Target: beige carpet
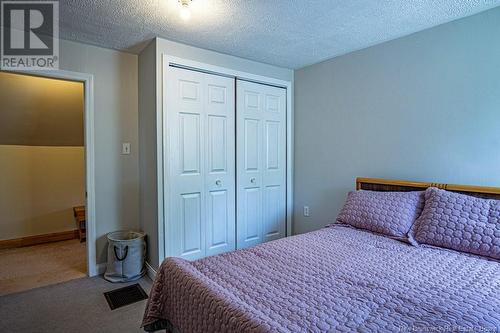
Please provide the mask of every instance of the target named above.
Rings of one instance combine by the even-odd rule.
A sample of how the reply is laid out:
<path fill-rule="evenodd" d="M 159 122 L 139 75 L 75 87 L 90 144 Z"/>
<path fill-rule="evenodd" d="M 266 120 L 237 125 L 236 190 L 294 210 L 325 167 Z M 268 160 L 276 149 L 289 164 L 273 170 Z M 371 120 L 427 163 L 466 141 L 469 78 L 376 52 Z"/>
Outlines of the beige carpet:
<path fill-rule="evenodd" d="M 86 276 L 86 243 L 81 243 L 76 239 L 74 240 L 64 241 L 20 248 L 0 250 L 0 296 L 58 283 L 84 277 Z"/>

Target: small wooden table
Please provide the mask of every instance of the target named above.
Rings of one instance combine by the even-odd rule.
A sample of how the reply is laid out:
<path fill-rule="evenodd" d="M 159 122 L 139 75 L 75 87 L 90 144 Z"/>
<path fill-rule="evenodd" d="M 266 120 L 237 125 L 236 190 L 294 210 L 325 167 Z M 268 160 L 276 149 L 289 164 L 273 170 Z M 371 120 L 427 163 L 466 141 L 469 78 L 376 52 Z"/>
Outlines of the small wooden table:
<path fill-rule="evenodd" d="M 86 240 L 86 217 L 85 206 L 76 206 L 78 207 L 73 207 L 74 216 L 78 231 L 79 235 L 80 242 L 82 242 Z"/>

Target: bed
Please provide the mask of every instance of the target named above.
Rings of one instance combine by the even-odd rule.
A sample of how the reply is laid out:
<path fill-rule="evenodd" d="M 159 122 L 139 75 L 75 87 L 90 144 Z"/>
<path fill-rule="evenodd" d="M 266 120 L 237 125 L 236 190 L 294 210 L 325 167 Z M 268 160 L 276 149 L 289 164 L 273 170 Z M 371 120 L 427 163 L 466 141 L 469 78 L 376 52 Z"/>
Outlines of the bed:
<path fill-rule="evenodd" d="M 143 325 L 146 331 L 165 329 L 174 332 L 373 332 L 377 331 L 434 332 L 462 331 L 473 332 L 496 332 L 500 330 L 500 261 L 483 257 L 435 247 L 416 247 L 404 242 L 367 231 L 335 224 L 320 230 L 267 243 L 248 249 L 228 253 L 191 262 L 176 258 L 169 258 L 164 261 L 157 274 L 144 316 Z M 476 196 L 500 199 L 500 188 L 477 187 L 358 178 L 357 189 L 376 191 L 411 191 L 433 186 Z"/>

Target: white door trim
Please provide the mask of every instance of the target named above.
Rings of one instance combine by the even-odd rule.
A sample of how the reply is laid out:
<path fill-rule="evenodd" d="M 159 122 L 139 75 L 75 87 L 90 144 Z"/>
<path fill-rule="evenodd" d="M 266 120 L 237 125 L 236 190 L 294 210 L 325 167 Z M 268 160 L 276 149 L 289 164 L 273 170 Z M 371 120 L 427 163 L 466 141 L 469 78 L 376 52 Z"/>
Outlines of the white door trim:
<path fill-rule="evenodd" d="M 286 158 L 287 164 L 286 187 L 287 185 L 286 198 L 287 223 L 286 230 L 287 236 L 292 236 L 293 194 L 293 156 L 294 138 L 293 115 L 294 113 L 292 100 L 293 86 L 291 81 L 281 80 L 264 76 L 199 62 L 186 59 L 166 54 L 159 54 L 157 64 L 161 70 L 161 74 L 157 78 L 157 123 L 162 125 L 158 126 L 157 137 L 157 142 L 162 144 L 157 144 L 157 155 L 163 158 L 157 158 L 157 169 L 158 211 L 158 239 L 159 261 L 162 262 L 165 257 L 165 242 L 164 231 L 166 227 L 164 219 L 165 206 L 164 197 L 165 196 L 163 182 L 167 181 L 164 177 L 164 168 L 166 167 L 163 162 L 167 152 L 162 149 L 168 141 L 165 136 L 166 130 L 166 124 L 163 116 L 164 112 L 163 108 L 165 104 L 164 81 L 167 68 L 172 64 L 201 71 L 233 77 L 244 80 L 286 88 L 287 92 L 286 124 L 287 150 L 287 154 Z"/>
<path fill-rule="evenodd" d="M 87 194 L 86 203 L 86 236 L 87 258 L 87 275 L 91 277 L 99 274 L 99 268 L 96 262 L 96 225 L 95 202 L 95 163 L 94 140 L 94 92 L 93 75 L 89 74 L 62 70 L 37 70 L 35 71 L 14 71 L 13 73 L 73 81 L 82 82 L 84 85 L 84 100 L 85 126 L 84 130 L 85 144 L 86 178 L 86 190 Z"/>

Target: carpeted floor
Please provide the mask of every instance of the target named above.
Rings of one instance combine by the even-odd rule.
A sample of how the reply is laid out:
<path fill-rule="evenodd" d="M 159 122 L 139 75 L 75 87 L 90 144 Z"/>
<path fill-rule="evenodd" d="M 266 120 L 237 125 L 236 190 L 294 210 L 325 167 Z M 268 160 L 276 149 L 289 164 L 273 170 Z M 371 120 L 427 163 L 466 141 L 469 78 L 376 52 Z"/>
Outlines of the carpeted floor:
<path fill-rule="evenodd" d="M 101 332 L 111 333 L 144 332 L 140 327 L 146 302 L 145 300 L 111 311 L 103 295 L 104 292 L 135 283 L 119 284 L 113 284 L 106 281 L 101 277 L 83 278 L 58 284 L 0 297 L 0 332 L 35 332 L 39 333 L 48 332 L 53 333 Z M 138 281 L 145 291 L 149 294 L 152 282 L 146 277 Z"/>
<path fill-rule="evenodd" d="M 0 250 L 0 296 L 12 293 L 71 280 L 84 277 L 86 276 L 86 243 L 80 243 L 77 239 L 71 240 L 44 244 L 26 247 Z"/>

